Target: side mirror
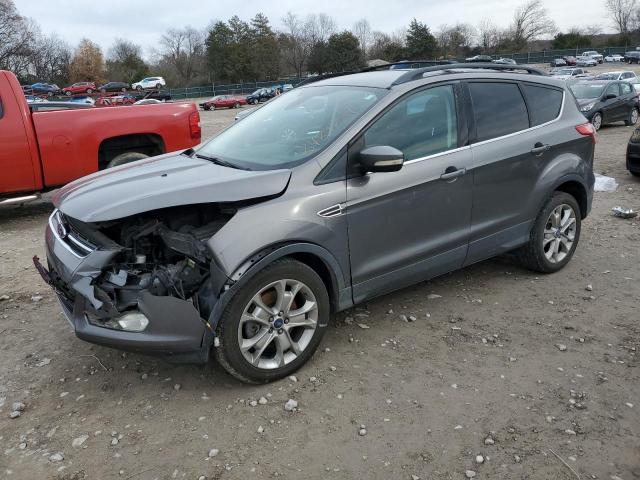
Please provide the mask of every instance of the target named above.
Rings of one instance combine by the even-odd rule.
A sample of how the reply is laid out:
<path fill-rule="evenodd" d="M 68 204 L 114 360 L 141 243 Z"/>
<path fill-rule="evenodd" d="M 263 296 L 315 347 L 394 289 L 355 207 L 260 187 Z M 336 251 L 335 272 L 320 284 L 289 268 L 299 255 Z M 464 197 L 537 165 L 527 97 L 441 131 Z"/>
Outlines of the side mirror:
<path fill-rule="evenodd" d="M 359 154 L 359 161 L 363 168 L 367 172 L 392 172 L 400 170 L 404 162 L 404 155 L 402 151 L 390 146 L 372 146 L 361 150 Z"/>
<path fill-rule="evenodd" d="M 612 93 L 609 93 L 604 96 L 604 100 L 608 100 L 617 98 L 617 95 L 616 95 Z"/>

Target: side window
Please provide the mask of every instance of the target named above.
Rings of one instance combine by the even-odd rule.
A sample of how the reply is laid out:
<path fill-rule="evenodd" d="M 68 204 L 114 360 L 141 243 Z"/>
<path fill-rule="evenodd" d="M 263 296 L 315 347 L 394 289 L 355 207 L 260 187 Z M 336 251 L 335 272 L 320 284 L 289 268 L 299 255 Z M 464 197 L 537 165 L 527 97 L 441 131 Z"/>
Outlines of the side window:
<path fill-rule="evenodd" d="M 525 103 L 517 83 L 499 83 L 483 82 L 469 84 L 473 106 L 477 137 L 477 141 L 482 141 L 502 136 L 529 128 L 529 119 Z"/>
<path fill-rule="evenodd" d="M 621 89 L 622 95 L 626 95 L 631 93 L 632 89 L 631 90 L 631 85 L 627 83 L 623 83 L 622 85 L 621 83 Z"/>
<path fill-rule="evenodd" d="M 527 102 L 531 119 L 531 126 L 541 125 L 555 119 L 559 115 L 563 99 L 563 92 L 558 90 L 541 86 L 536 86 L 527 84 L 523 84 L 522 86 Z"/>
<path fill-rule="evenodd" d="M 452 85 L 446 85 L 425 89 L 413 94 L 401 100 L 379 118 L 364 134 L 364 147 L 379 145 L 388 145 L 403 151 L 407 161 L 431 155 L 457 147 L 457 122 L 454 91 Z"/>

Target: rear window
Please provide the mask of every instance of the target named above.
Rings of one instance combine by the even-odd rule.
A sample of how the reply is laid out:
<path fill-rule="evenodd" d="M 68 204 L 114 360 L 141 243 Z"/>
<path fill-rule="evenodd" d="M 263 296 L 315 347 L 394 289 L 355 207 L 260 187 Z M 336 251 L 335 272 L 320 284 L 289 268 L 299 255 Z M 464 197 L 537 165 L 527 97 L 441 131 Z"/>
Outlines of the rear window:
<path fill-rule="evenodd" d="M 527 102 L 531 119 L 531 126 L 537 126 L 551 121 L 558 117 L 562 104 L 563 96 L 563 92 L 555 89 L 540 86 L 528 85 L 526 84 L 522 86 Z"/>
<path fill-rule="evenodd" d="M 480 83 L 473 83 L 469 85 L 474 111 L 477 136 L 477 141 L 482 141 L 502 136 L 529 128 L 529 120 L 524 99 L 517 84 L 511 83 L 501 83 L 484 82 Z"/>

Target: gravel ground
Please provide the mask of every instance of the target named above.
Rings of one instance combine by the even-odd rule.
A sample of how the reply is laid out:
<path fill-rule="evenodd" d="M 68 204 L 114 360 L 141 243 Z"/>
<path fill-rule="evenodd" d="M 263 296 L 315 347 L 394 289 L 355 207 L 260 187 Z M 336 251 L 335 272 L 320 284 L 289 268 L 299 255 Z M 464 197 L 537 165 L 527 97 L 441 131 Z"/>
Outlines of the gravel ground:
<path fill-rule="evenodd" d="M 43 256 L 43 231 L 51 206 L 44 202 L 0 210 L 0 479 L 244 479 L 248 478 L 323 479 L 482 479 L 640 479 L 640 389 L 637 351 L 640 345 L 638 261 L 640 221 L 612 218 L 610 209 L 618 204 L 640 209 L 640 182 L 624 171 L 624 152 L 631 128 L 604 127 L 598 135 L 596 171 L 614 177 L 620 185 L 615 193 L 596 193 L 593 212 L 584 224 L 580 245 L 569 267 L 552 276 L 537 276 L 521 268 L 507 255 L 386 296 L 334 317 L 319 352 L 292 378 L 263 386 L 248 386 L 231 379 L 213 362 L 204 367 L 170 365 L 153 358 L 123 353 L 84 343 L 73 336 L 52 294 L 37 275 L 30 261 L 34 253 Z M 235 111 L 202 112 L 206 138 L 232 120 Z M 288 399 L 297 400 L 297 409 L 285 410 Z"/>

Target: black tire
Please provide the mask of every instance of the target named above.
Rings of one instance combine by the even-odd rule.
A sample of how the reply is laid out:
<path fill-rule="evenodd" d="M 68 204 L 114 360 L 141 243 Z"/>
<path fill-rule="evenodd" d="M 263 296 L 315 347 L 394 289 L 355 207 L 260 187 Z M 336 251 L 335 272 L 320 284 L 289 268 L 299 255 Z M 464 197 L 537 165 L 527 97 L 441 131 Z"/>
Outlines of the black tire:
<path fill-rule="evenodd" d="M 209 111 L 210 109 L 211 108 L 207 105 L 204 105 L 203 108 L 205 111 Z"/>
<path fill-rule="evenodd" d="M 124 88 L 121 88 L 121 92 L 126 92 L 127 91 L 126 87 L 122 87 Z"/>
<path fill-rule="evenodd" d="M 107 168 L 112 168 L 117 166 L 122 165 L 135 161 L 143 159 L 148 158 L 148 155 L 138 152 L 126 152 L 119 155 L 114 158 L 107 164 Z"/>
<path fill-rule="evenodd" d="M 625 120 L 625 125 L 628 126 L 632 126 L 636 124 L 638 122 L 639 112 L 637 107 L 634 107 L 630 112 L 628 116 Z M 634 118 L 634 114 L 635 112 L 635 116 Z"/>
<path fill-rule="evenodd" d="M 280 379 L 292 374 L 308 361 L 319 345 L 329 323 L 330 311 L 329 297 L 326 287 L 318 274 L 307 265 L 292 259 L 280 259 L 269 265 L 254 275 L 231 300 L 222 314 L 216 332 L 219 342 L 219 346 L 214 348 L 214 355 L 219 364 L 230 374 L 241 381 L 248 383 L 266 383 Z M 281 367 L 270 369 L 262 369 L 258 368 L 245 359 L 240 349 L 238 341 L 238 331 L 242 314 L 246 306 L 257 292 L 267 284 L 282 279 L 297 280 L 307 285 L 314 295 L 318 305 L 318 316 L 317 325 L 310 341 L 306 348 L 295 359 Z"/>
<path fill-rule="evenodd" d="M 236 102 L 234 105 L 234 108 L 240 108 L 240 103 Z"/>
<path fill-rule="evenodd" d="M 89 89 L 87 89 L 86 93 L 89 94 L 93 93 L 93 91 L 90 87 Z"/>
<path fill-rule="evenodd" d="M 162 86 L 159 82 L 157 85 L 156 83 L 156 89 L 159 90 L 160 90 Z"/>
<path fill-rule="evenodd" d="M 603 118 L 601 113 L 600 112 L 596 112 L 593 116 L 591 120 L 592 126 L 593 124 L 595 131 L 599 131 L 602 125 Z M 599 121 L 597 120 L 599 117 Z"/>
<path fill-rule="evenodd" d="M 537 272 L 546 273 L 553 273 L 563 269 L 571 259 L 578 245 L 581 231 L 581 215 L 580 208 L 576 200 L 572 195 L 557 190 L 547 201 L 540 211 L 531 230 L 529 242 L 518 251 L 518 256 L 523 265 L 529 269 Z M 571 248 L 562 261 L 554 263 L 550 262 L 545 255 L 543 243 L 544 237 L 544 231 L 552 211 L 557 207 L 564 204 L 569 206 L 573 209 L 576 221 L 576 229 L 574 239 Z"/>
<path fill-rule="evenodd" d="M 100 92 L 104 94 L 105 92 L 106 94 L 106 89 L 100 89 Z"/>
<path fill-rule="evenodd" d="M 67 96 L 71 96 L 72 94 L 72 92 L 68 90 L 66 92 L 65 90 L 65 95 Z"/>

